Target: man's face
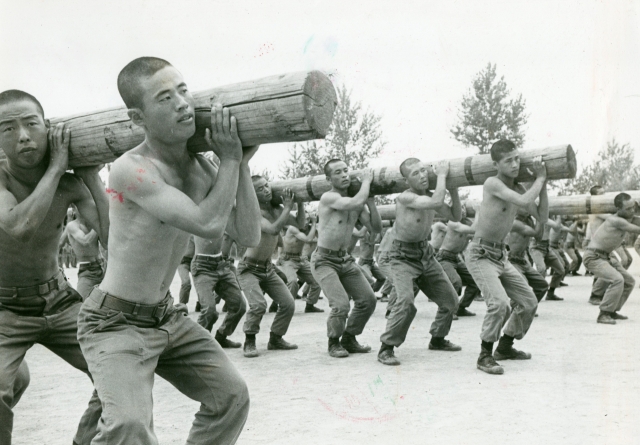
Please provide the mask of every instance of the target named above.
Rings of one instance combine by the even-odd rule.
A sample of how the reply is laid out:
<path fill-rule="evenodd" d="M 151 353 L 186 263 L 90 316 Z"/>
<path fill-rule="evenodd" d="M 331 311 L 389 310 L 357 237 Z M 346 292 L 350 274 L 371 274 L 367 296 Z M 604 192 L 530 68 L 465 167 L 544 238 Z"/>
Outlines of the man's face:
<path fill-rule="evenodd" d="M 327 178 L 333 187 L 339 190 L 344 190 L 348 188 L 350 184 L 350 178 L 349 174 L 348 167 L 345 162 L 339 161 L 331 164 L 330 174 Z"/>
<path fill-rule="evenodd" d="M 593 190 L 593 195 L 595 196 L 599 195 L 603 195 L 605 193 L 603 188 L 599 187 Z"/>
<path fill-rule="evenodd" d="M 167 143 L 185 143 L 195 132 L 195 121 L 194 100 L 180 72 L 171 65 L 160 70 L 150 77 L 140 81 L 144 91 L 142 97 L 143 108 L 141 113 L 145 126 L 152 136 Z"/>
<path fill-rule="evenodd" d="M 635 215 L 638 208 L 638 205 L 636 201 L 632 199 L 631 199 L 624 202 L 623 205 L 622 209 L 618 209 L 618 215 L 623 218 L 629 218 Z"/>
<path fill-rule="evenodd" d="M 255 192 L 259 202 L 265 203 L 270 202 L 272 198 L 272 194 L 270 186 L 266 179 L 260 178 L 253 182 Z"/>
<path fill-rule="evenodd" d="M 519 175 L 520 163 L 519 151 L 515 149 L 510 152 L 504 154 L 500 161 L 494 161 L 493 164 L 497 169 L 499 173 L 509 178 L 515 179 Z"/>
<path fill-rule="evenodd" d="M 427 189 L 429 184 L 428 171 L 427 166 L 422 162 L 418 162 L 410 166 L 408 174 L 406 179 L 408 184 L 412 189 L 417 190 L 421 190 L 423 191 Z"/>
<path fill-rule="evenodd" d="M 19 167 L 28 169 L 39 165 L 44 158 L 48 147 L 48 125 L 36 104 L 29 100 L 13 101 L 0 106 L 0 147 L 5 153 L 10 162 Z"/>

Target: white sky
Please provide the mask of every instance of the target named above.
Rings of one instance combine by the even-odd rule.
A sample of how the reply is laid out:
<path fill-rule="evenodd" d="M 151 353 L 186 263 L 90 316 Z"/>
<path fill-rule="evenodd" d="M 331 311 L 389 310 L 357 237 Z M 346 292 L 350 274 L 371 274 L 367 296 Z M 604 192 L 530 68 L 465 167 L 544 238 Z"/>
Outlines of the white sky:
<path fill-rule="evenodd" d="M 440 1 L 218 1 L 112 0 L 108 1 L 42 0 L 0 1 L 2 22 L 0 29 L 0 90 L 19 88 L 38 96 L 50 118 L 122 105 L 115 83 L 119 70 L 133 58 L 149 54 L 167 59 L 183 73 L 193 91 L 289 71 L 320 69 L 330 72 L 352 89 L 354 97 L 383 116 L 383 132 L 389 146 L 374 165 L 396 164 L 411 154 L 427 160 L 471 154 L 449 136 L 462 95 L 470 88 L 473 76 L 490 61 L 495 62 L 513 92 L 524 94 L 529 114 L 526 148 L 570 143 L 578 153 L 579 164 L 588 164 L 611 136 L 630 144 L 640 153 L 640 1 L 627 0 L 577 1 L 452 0 Z M 266 166 L 276 173 L 286 154 L 286 144 L 264 146 L 253 161 L 259 171 Z"/>

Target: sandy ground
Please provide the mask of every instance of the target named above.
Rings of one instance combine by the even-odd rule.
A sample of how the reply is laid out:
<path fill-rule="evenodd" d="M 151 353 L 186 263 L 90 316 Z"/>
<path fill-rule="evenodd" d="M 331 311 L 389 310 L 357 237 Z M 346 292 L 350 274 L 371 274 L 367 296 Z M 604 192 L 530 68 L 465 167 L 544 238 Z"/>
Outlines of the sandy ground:
<path fill-rule="evenodd" d="M 395 368 L 379 364 L 374 353 L 333 360 L 326 353 L 325 314 L 303 314 L 303 303 L 298 300 L 296 312 L 286 339 L 300 345 L 297 351 L 267 351 L 268 330 L 274 315 L 269 313 L 262 322 L 263 332 L 258 336 L 259 358 L 246 360 L 239 349 L 228 353 L 248 382 L 251 395 L 251 413 L 238 444 L 461 444 L 640 444 L 640 422 L 636 421 L 640 405 L 640 291 L 636 287 L 622 313 L 631 318 L 614 326 L 595 324 L 598 308 L 587 304 L 592 278 L 566 277 L 570 286 L 557 291 L 565 302 L 541 302 L 538 316 L 526 338 L 515 346 L 534 354 L 531 361 L 503 363 L 505 375 L 491 376 L 476 370 L 480 327 L 486 307 L 483 302 L 474 302 L 470 308 L 479 315 L 454 322 L 449 339 L 463 346 L 461 353 L 427 351 L 428 331 L 437 307 L 421 294 L 417 300 L 418 311 L 407 340 L 397 353 L 403 364 Z M 30 386 L 15 411 L 14 445 L 69 445 L 92 390 L 89 379 L 37 344 L 26 354 L 32 377 Z M 197 405 L 159 377 L 155 389 L 155 428 L 160 444 L 184 444 Z M 385 325 L 384 304 L 380 304 L 359 341 L 377 347 Z M 640 259 L 634 254 L 633 274 L 640 277 Z M 176 279 L 170 290 L 177 296 L 180 282 Z M 190 311 L 195 305 L 195 289 L 191 292 Z M 231 339 L 243 341 L 240 328 Z M 68 270 L 69 278 L 75 283 L 75 269 Z M 318 306 L 328 310 L 326 298 Z"/>

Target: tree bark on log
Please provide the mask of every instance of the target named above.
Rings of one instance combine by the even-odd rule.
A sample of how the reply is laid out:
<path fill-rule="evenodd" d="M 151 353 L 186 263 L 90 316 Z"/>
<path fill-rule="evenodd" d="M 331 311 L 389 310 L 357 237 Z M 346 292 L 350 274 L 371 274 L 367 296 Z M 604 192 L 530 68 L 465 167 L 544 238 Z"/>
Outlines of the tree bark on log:
<path fill-rule="evenodd" d="M 594 214 L 599 214 L 614 213 L 617 211 L 614 204 L 614 199 L 616 195 L 623 192 L 612 192 L 601 195 L 593 196 L 588 194 L 567 196 L 555 196 L 549 197 L 549 215 L 570 215 L 574 216 Z M 482 201 L 472 200 L 466 200 L 465 204 L 468 216 L 474 217 Z M 635 200 L 640 200 L 640 191 L 624 191 L 628 194 Z"/>
<path fill-rule="evenodd" d="M 324 138 L 330 126 L 337 101 L 336 93 L 330 78 L 318 71 L 282 74 L 234 84 L 194 93 L 195 107 L 196 133 L 188 142 L 189 150 L 195 152 L 207 151 L 208 147 L 204 140 L 205 129 L 210 127 L 210 110 L 213 103 L 219 103 L 228 108 L 237 119 L 238 133 L 244 146 L 269 143 L 301 141 Z M 127 151 L 139 145 L 144 139 L 144 131 L 130 121 L 125 106 L 101 111 L 80 114 L 51 120 L 52 125 L 63 121 L 71 131 L 69 154 L 69 168 L 88 166 L 111 162 Z M 0 160 L 6 157 L 0 149 Z"/>
<path fill-rule="evenodd" d="M 534 157 L 541 156 L 547 167 L 547 174 L 549 180 L 574 178 L 576 173 L 576 157 L 571 145 L 560 145 L 551 147 L 521 151 L 520 156 L 521 162 L 519 175 L 517 180 L 521 182 L 533 181 L 532 169 Z M 493 176 L 497 173 L 489 154 L 450 159 L 450 170 L 447 180 L 447 187 L 462 187 L 474 185 L 482 185 L 487 178 Z M 290 188 L 295 194 L 297 199 L 308 201 L 319 200 L 322 194 L 332 188 L 324 175 L 271 182 L 274 198 L 279 201 L 281 192 L 285 188 Z M 407 184 L 401 175 L 398 167 L 381 167 L 373 170 L 374 174 L 374 179 L 371 186 L 371 195 L 383 195 L 399 193 L 407 189 Z M 360 182 L 358 178 L 363 172 L 357 170 L 350 173 L 351 183 L 349 190 L 350 197 L 355 195 L 360 188 Z M 429 189 L 435 188 L 437 177 L 430 167 L 429 176 Z"/>

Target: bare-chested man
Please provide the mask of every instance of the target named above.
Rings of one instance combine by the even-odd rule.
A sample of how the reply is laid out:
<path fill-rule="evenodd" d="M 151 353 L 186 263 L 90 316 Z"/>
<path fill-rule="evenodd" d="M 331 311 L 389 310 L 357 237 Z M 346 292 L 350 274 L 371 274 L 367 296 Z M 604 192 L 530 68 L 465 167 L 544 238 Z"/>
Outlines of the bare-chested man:
<path fill-rule="evenodd" d="M 528 257 L 528 251 L 531 238 L 537 236 L 541 235 L 544 228 L 544 224 L 534 223 L 530 216 L 518 214 L 509 233 L 506 243 L 509 247 L 509 252 L 508 257 L 509 261 L 525 278 L 536 296 L 538 303 L 542 299 L 547 292 L 549 286 L 544 277 L 540 274 L 536 268 L 532 266 Z"/>
<path fill-rule="evenodd" d="M 432 224 L 429 242 L 433 248 L 436 253 L 438 252 L 444 240 L 447 233 L 447 224 L 441 221 L 437 221 Z"/>
<path fill-rule="evenodd" d="M 0 444 L 11 444 L 13 420 L 12 408 L 26 386 L 26 364 L 22 365 L 27 350 L 36 343 L 43 345 L 76 368 L 88 374 L 89 370 L 77 341 L 77 320 L 82 298 L 67 282 L 58 265 L 58 248 L 64 219 L 71 204 L 76 204 L 79 214 L 90 228 L 94 229 L 102 241 L 106 241 L 108 234 L 108 205 L 104 187 L 98 176 L 98 167 L 76 169 L 74 174 L 67 173 L 70 133 L 62 123 L 51 129 L 40 104 L 31 94 L 16 90 L 10 90 L 0 93 L 0 147 L 6 155 L 6 160 L 0 163 L 0 262 Z M 81 422 L 74 443 L 87 445 L 95 435 L 100 412 L 100 403 L 95 392 Z"/>
<path fill-rule="evenodd" d="M 370 283 L 374 292 L 378 292 L 382 287 L 386 281 L 386 277 L 382 272 L 374 259 L 374 254 L 376 241 L 379 237 L 379 233 L 372 232 L 368 231 L 360 241 L 360 254 L 358 260 L 358 264 L 362 269 L 365 274 L 365 276 Z"/>
<path fill-rule="evenodd" d="M 238 281 L 249 303 L 244 325 L 245 341 L 243 349 L 245 357 L 251 358 L 259 355 L 256 345 L 256 337 L 260 329 L 260 323 L 267 309 L 267 303 L 264 295 L 265 291 L 273 300 L 276 315 L 272 324 L 267 350 L 288 350 L 297 349 L 297 345 L 285 341 L 283 337 L 287 332 L 295 310 L 294 298 L 283 280 L 276 271 L 271 259 L 277 246 L 280 233 L 285 224 L 303 227 L 306 219 L 304 208 L 301 202 L 297 203 L 297 214 L 295 218 L 291 214 L 294 204 L 294 195 L 289 189 L 285 190 L 282 197 L 282 204 L 273 205 L 271 188 L 267 180 L 261 176 L 255 174 L 252 178 L 254 191 L 258 201 L 262 216 L 259 220 L 261 224 L 261 237 L 259 245 L 248 249 L 238 267 Z"/>
<path fill-rule="evenodd" d="M 466 248 L 472 235 L 476 232 L 469 221 L 465 220 L 464 209 L 462 222 L 449 221 L 446 225 L 446 234 L 435 257 L 444 270 L 459 296 L 462 294 L 462 287 L 465 286 L 464 296 L 460 299 L 456 313 L 457 316 L 475 316 L 475 314 L 467 309 L 471 304 L 480 294 L 480 292 L 467 268 L 462 257 L 462 253 Z"/>
<path fill-rule="evenodd" d="M 195 255 L 191 265 L 191 272 L 201 307 L 198 323 L 210 332 L 219 316 L 216 305 L 220 298 L 225 301 L 226 314 L 223 321 L 215 334 L 216 341 L 224 348 L 239 348 L 242 344 L 227 339 L 234 332 L 246 310 L 246 304 L 237 279 L 236 273 L 233 269 L 234 261 L 228 257 L 230 242 L 224 243 L 225 238 L 229 240 L 230 236 L 210 239 L 194 236 Z M 236 201 L 236 207 L 247 206 L 258 208 L 257 200 L 254 194 L 242 198 L 251 198 L 250 202 Z M 222 250 L 223 244 L 227 244 L 227 249 L 224 254 Z"/>
<path fill-rule="evenodd" d="M 584 253 L 583 260 L 585 267 L 594 274 L 597 280 L 594 284 L 594 289 L 601 281 L 606 282 L 608 286 L 600 305 L 600 313 L 597 319 L 597 323 L 616 324 L 616 320 L 623 320 L 628 318 L 618 313 L 625 303 L 634 287 L 636 281 L 622 266 L 617 259 L 613 258 L 612 253 L 622 243 L 627 232 L 640 233 L 640 218 L 635 216 L 638 204 L 627 193 L 620 193 L 613 199 L 617 210 L 615 214 L 607 216 L 599 227 L 592 235 L 591 240 Z"/>
<path fill-rule="evenodd" d="M 205 238 L 221 238 L 226 230 L 247 245 L 259 243 L 258 209 L 248 206 L 233 209 L 234 200 L 249 202 L 252 191 L 248 162 L 257 148 L 242 151 L 235 120 L 227 110 L 216 104 L 211 111 L 211 130 L 207 129 L 204 139 L 220 160 L 219 170 L 205 156 L 188 153 L 187 142 L 195 133 L 194 100 L 180 72 L 163 59 L 143 57 L 128 63 L 118 75 L 118 88 L 133 123 L 143 129 L 146 140 L 114 161 L 109 178 L 110 214 L 109 260 L 104 280 L 83 303 L 78 322 L 78 337 L 104 408 L 98 434 L 91 444 L 158 444 L 153 427 L 152 393 L 155 372 L 187 396 L 201 402 L 186 443 L 203 444 L 234 444 L 240 435 L 248 414 L 249 396 L 245 382 L 212 335 L 174 306 L 168 290 L 192 234 Z"/>
<path fill-rule="evenodd" d="M 577 241 L 580 235 L 585 233 L 584 232 L 580 221 L 576 219 L 570 225 L 564 245 L 564 250 L 571 260 L 568 270 L 568 273 L 574 276 L 580 276 L 579 270 L 582 264 L 582 257 L 578 249 Z"/>
<path fill-rule="evenodd" d="M 503 374 L 504 370 L 496 361 L 510 359 L 530 359 L 531 355 L 513 348 L 513 339 L 522 339 L 529 329 L 537 310 L 537 300 L 533 291 L 521 273 L 508 261 L 505 240 L 511 230 L 519 207 L 523 208 L 541 223 L 545 223 L 548 217 L 548 199 L 546 191 L 546 168 L 539 157 L 534 159 L 533 172 L 536 178 L 529 190 L 522 194 L 518 192 L 515 180 L 519 175 L 520 163 L 519 151 L 513 142 L 502 139 L 493 144 L 491 148 L 491 157 L 498 174 L 486 180 L 483 186 L 483 201 L 477 214 L 475 223 L 476 233 L 466 252 L 465 260 L 468 268 L 485 298 L 487 309 L 482 328 L 481 336 L 482 344 L 477 364 L 478 369 L 491 374 Z M 493 355 L 493 343 L 500 339 L 500 343 Z M 540 196 L 540 203 L 535 206 L 535 199 Z M 504 336 L 499 336 L 504 326 Z M 510 299 L 514 303 L 511 311 Z"/>
<path fill-rule="evenodd" d="M 368 353 L 372 348 L 360 344 L 355 337 L 362 333 L 365 326 L 375 309 L 376 303 L 375 295 L 359 266 L 355 264 L 354 259 L 347 251 L 351 241 L 354 227 L 359 220 L 364 226 L 371 226 L 374 231 L 381 231 L 382 222 L 372 197 L 369 197 L 370 186 L 373 178 L 371 170 L 366 170 L 361 182 L 360 191 L 353 197 L 348 196 L 350 181 L 349 169 L 346 163 L 338 159 L 331 159 L 324 166 L 325 175 L 332 188 L 322 195 L 319 206 L 319 228 L 318 247 L 312 255 L 312 273 L 320 285 L 332 308 L 327 321 L 328 349 L 329 355 L 337 358 L 348 357 L 350 353 Z M 349 296 L 354 300 L 354 306 L 350 313 Z"/>
<path fill-rule="evenodd" d="M 441 161 L 436 166 L 437 182 L 434 194 L 428 193 L 429 171 L 426 165 L 416 158 L 409 158 L 401 164 L 400 171 L 410 188 L 396 197 L 395 239 L 390 253 L 391 273 L 396 291 L 397 297 L 391 308 L 385 331 L 380 337 L 381 345 L 377 360 L 386 365 L 399 365 L 400 361 L 395 356 L 393 348 L 401 345 L 405 340 L 411 324 L 417 312 L 415 305 L 414 282 L 424 294 L 438 305 L 438 310 L 430 331 L 432 337 L 428 345 L 429 350 L 450 351 L 458 351 L 462 349 L 445 338 L 449 333 L 458 301 L 456 291 L 443 269 L 434 256 L 434 250 L 427 240 L 436 211 L 446 218 L 458 222 L 461 216 L 461 204 L 456 187 L 449 190 L 452 200 L 451 207 L 445 204 L 446 180 L 449 170 L 449 161 Z"/>
<path fill-rule="evenodd" d="M 191 235 L 186 249 L 177 270 L 181 283 L 179 294 L 179 303 L 186 305 L 189 301 L 192 284 L 191 281 L 191 263 L 195 254 L 195 245 L 194 236 Z M 196 312 L 200 311 L 200 302 L 198 301 L 196 305 Z"/>
<path fill-rule="evenodd" d="M 554 294 L 556 289 L 559 286 L 565 274 L 565 270 L 563 261 L 557 253 L 558 241 L 562 230 L 569 230 L 559 222 L 552 219 L 548 219 L 545 224 L 543 233 L 535 238 L 534 244 L 530 252 L 532 258 L 538 271 L 543 277 L 546 276 L 546 269 L 551 268 L 552 272 L 552 276 L 546 298 L 546 300 L 553 301 L 560 301 L 564 299 Z"/>
<path fill-rule="evenodd" d="M 98 235 L 96 231 L 91 229 L 85 217 L 80 213 L 76 212 L 77 218 L 68 223 L 62 238 L 66 236 L 77 257 L 78 271 L 78 277 L 77 290 L 84 300 L 89 294 L 95 286 L 100 284 L 104 276 L 104 263 L 100 254 Z"/>
<path fill-rule="evenodd" d="M 306 303 L 305 310 L 306 313 L 319 313 L 325 311 L 315 306 L 319 298 L 321 290 L 320 286 L 312 275 L 310 263 L 306 257 L 302 256 L 302 252 L 305 244 L 313 242 L 316 236 L 316 216 L 310 216 L 312 221 L 306 230 L 306 234 L 293 225 L 286 226 L 285 234 L 282 238 L 283 242 L 283 248 L 280 257 L 281 269 L 287 277 L 288 281 L 287 285 L 291 294 L 295 297 L 298 293 L 299 288 L 298 279 L 309 285 L 309 290 L 305 299 Z"/>

